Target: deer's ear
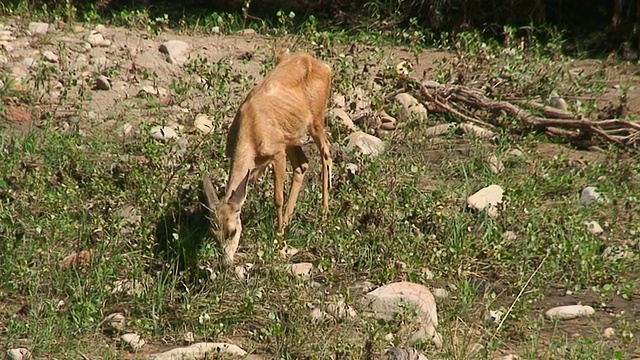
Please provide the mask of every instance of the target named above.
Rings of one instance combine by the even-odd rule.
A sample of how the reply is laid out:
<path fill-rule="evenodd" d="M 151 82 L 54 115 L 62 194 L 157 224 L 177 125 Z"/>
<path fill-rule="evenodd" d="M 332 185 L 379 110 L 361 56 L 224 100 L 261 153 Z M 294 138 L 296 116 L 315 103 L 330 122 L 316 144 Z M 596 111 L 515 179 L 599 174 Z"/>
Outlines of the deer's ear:
<path fill-rule="evenodd" d="M 238 185 L 236 189 L 234 189 L 228 201 L 231 204 L 235 205 L 239 210 L 246 199 L 248 185 L 251 171 L 249 170 L 243 179 Z"/>
<path fill-rule="evenodd" d="M 203 178 L 203 187 L 205 195 L 207 200 L 208 206 L 211 210 L 215 209 L 219 204 L 220 202 L 216 194 L 216 192 L 211 181 L 209 174 L 205 174 Z"/>

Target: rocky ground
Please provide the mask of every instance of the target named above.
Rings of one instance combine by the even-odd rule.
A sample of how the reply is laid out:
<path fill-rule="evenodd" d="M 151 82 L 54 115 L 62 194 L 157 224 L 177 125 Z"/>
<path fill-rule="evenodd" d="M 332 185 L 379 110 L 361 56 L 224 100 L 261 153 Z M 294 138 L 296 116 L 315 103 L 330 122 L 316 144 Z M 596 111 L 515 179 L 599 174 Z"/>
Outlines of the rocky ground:
<path fill-rule="evenodd" d="M 337 177 L 332 206 L 340 214 L 329 224 L 346 239 L 343 246 L 330 231 L 314 227 L 318 173 L 309 177 L 300 223 L 291 230 L 291 238 L 310 236 L 316 243 L 299 240 L 297 246 L 271 242 L 270 217 L 260 216 L 256 202 L 249 204 L 247 232 L 235 278 L 219 274 L 206 257 L 197 264 L 216 287 L 199 291 L 214 299 L 232 282 L 234 298 L 223 303 L 235 317 L 244 317 L 232 307 L 249 307 L 246 301 L 264 302 L 264 311 L 254 310 L 229 331 L 216 330 L 205 310 L 198 316 L 177 301 L 170 320 L 157 320 L 140 302 L 159 281 L 144 275 L 139 289 L 123 264 L 110 265 L 116 270 L 103 281 L 109 290 L 90 302 L 102 306 L 79 332 L 82 346 L 65 344 L 69 350 L 57 350 L 50 340 L 31 339 L 37 331 L 23 324 L 37 324 L 42 314 L 73 320 L 74 296 L 42 290 L 42 285 L 32 284 L 35 294 L 13 285 L 0 290 L 0 334 L 10 359 L 47 358 L 176 358 L 176 353 L 204 359 L 204 352 L 225 352 L 235 357 L 276 358 L 366 358 L 413 359 L 438 359 L 495 358 L 596 359 L 603 355 L 627 359 L 639 357 L 640 313 L 637 264 L 640 251 L 637 222 L 639 169 L 633 156 L 622 156 L 608 169 L 614 152 L 589 152 L 535 139 L 510 140 L 508 147 L 492 141 L 497 135 L 459 128 L 466 136 L 433 130 L 448 119 L 432 116 L 413 95 L 402 91 L 384 100 L 390 86 L 376 84 L 383 73 L 399 73 L 409 62 L 416 77 L 435 78 L 456 53 L 442 50 L 424 50 L 417 54 L 404 47 L 337 44 L 332 48 L 320 43 L 304 45 L 324 58 L 334 69 L 334 87 L 330 109 Z M 28 197 L 30 169 L 42 172 L 43 193 L 77 176 L 61 162 L 60 170 L 46 170 L 54 160 L 37 151 L 21 156 L 11 152 L 8 138 L 22 139 L 33 131 L 80 135 L 78 150 L 89 156 L 78 180 L 157 167 L 172 195 L 197 190 L 197 176 L 216 162 L 215 177 L 224 182 L 223 136 L 242 98 L 272 66 L 275 49 L 293 45 L 293 40 L 259 35 L 247 30 L 234 34 L 201 35 L 164 31 L 155 37 L 143 31 L 112 27 L 7 21 L 0 26 L 0 55 L 4 143 L 2 151 L 10 158 L 0 200 L 37 206 L 43 201 Z M 638 66 L 589 59 L 563 63 L 568 75 L 602 77 L 601 88 L 562 96 L 576 109 L 588 103 L 600 112 L 634 118 L 640 114 Z M 144 191 L 126 184 L 120 191 L 104 185 L 112 198 L 93 189 L 89 198 L 78 198 L 90 214 L 117 213 L 142 233 L 137 242 L 150 237 L 154 207 L 168 207 L 171 200 L 145 201 Z M 96 244 L 108 241 L 111 222 L 100 228 L 107 233 L 79 249 L 73 245 L 43 245 L 37 256 L 24 255 L 28 265 L 48 252 L 45 265 L 59 269 L 65 281 L 95 279 L 79 270 L 74 276 L 66 273 L 83 262 L 104 270 L 93 262 L 116 257 L 119 248 L 105 250 Z M 422 196 L 435 197 L 423 214 L 395 218 L 393 212 Z M 284 315 L 269 287 L 279 289 L 304 303 Z M 318 330 L 305 345 L 306 336 L 271 326 L 285 323 L 286 316 L 304 319 L 290 322 Z M 20 213 L 18 206 L 6 216 L 18 218 L 32 242 L 38 240 L 38 221 Z M 409 193 L 389 210 L 373 196 L 380 191 Z M 378 235 L 390 242 L 407 236 L 422 244 L 382 245 L 373 240 Z M 531 245 L 540 235 L 553 241 L 547 248 L 563 252 L 562 257 Z M 397 316 L 403 312 L 398 299 L 417 306 L 412 321 Z M 150 264 L 145 245 L 125 250 L 142 252 L 126 261 Z M 371 192 L 366 204 L 347 197 L 359 187 Z M 361 255 L 360 243 L 378 247 L 383 256 Z M 28 272 L 5 266 L 1 275 L 27 277 Z M 398 322 L 397 326 L 376 328 L 376 319 Z M 284 264 L 285 275 L 272 275 L 268 269 Z M 107 151 L 93 146 L 112 141 L 115 145 Z M 450 228 L 459 216 L 465 216 L 461 228 Z M 270 191 L 267 181 L 261 186 L 268 204 Z M 55 337 L 57 324 L 51 320 L 48 336 Z M 15 233 L 15 224 L 3 227 L 4 234 Z M 52 302 L 54 311 L 34 310 Z M 183 295 L 158 295 L 163 302 Z M 531 246 L 531 255 L 513 255 Z M 580 240 L 594 248 L 582 252 Z M 472 242 L 447 242 L 459 236 Z M 261 239 L 265 246 L 252 244 L 248 239 Z M 301 349 L 282 349 L 296 342 Z M 321 342 L 328 341 L 333 348 L 323 349 Z M 169 176 L 184 169 L 188 175 Z M 384 168 L 396 160 L 398 167 Z M 545 214 L 536 219 L 536 208 Z"/>

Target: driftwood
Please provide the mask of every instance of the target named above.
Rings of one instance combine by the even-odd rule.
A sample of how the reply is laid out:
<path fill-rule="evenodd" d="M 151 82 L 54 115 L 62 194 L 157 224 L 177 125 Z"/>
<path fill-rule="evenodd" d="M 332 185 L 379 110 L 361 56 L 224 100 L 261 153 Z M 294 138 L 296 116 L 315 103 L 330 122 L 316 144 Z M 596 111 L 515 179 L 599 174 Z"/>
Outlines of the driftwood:
<path fill-rule="evenodd" d="M 432 111 L 449 113 L 467 122 L 488 128 L 505 127 L 501 122 L 502 117 L 494 114 L 504 114 L 519 120 L 521 127 L 533 128 L 543 131 L 549 135 L 561 137 L 572 142 L 590 146 L 595 146 L 598 139 L 610 143 L 625 147 L 631 147 L 635 148 L 636 142 L 640 137 L 640 123 L 632 121 L 616 119 L 594 120 L 577 117 L 569 111 L 555 108 L 533 101 L 516 101 L 512 102 L 495 100 L 486 96 L 479 90 L 459 85 L 446 86 L 433 81 L 420 82 L 416 79 L 405 77 L 409 87 L 416 89 L 419 93 L 419 97 L 425 100 L 425 105 Z M 483 120 L 479 119 L 475 114 L 483 111 Z"/>

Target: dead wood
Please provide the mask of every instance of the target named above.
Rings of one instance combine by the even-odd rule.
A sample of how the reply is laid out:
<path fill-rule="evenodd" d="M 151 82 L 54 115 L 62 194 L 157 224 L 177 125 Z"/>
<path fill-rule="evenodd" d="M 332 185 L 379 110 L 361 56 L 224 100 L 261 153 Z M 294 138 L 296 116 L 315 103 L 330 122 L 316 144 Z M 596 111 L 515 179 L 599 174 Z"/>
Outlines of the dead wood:
<path fill-rule="evenodd" d="M 433 111 L 446 112 L 465 121 L 489 128 L 498 127 L 513 127 L 513 124 L 502 121 L 504 117 L 498 114 L 507 115 L 520 121 L 520 132 L 522 127 L 534 128 L 551 136 L 560 137 L 567 141 L 574 143 L 578 142 L 588 147 L 596 145 L 598 141 L 622 146 L 635 148 L 636 141 L 640 138 L 640 123 L 633 121 L 617 119 L 594 120 L 578 117 L 568 111 L 558 109 L 533 101 L 516 100 L 512 102 L 490 99 L 480 90 L 460 85 L 452 85 L 448 86 L 432 81 L 421 82 L 416 79 L 406 77 L 408 87 L 416 89 L 428 108 Z"/>

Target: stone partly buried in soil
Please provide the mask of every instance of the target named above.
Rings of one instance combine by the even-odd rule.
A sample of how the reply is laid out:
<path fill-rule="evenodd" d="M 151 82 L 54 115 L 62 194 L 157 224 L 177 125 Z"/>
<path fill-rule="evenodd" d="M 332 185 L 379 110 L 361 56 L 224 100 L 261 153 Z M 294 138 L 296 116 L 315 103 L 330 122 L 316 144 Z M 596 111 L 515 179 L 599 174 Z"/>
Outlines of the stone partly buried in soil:
<path fill-rule="evenodd" d="M 224 356 L 235 357 L 242 357 L 247 355 L 247 352 L 236 345 L 227 343 L 212 343 L 200 342 L 187 347 L 176 348 L 165 352 L 149 355 L 148 360 L 167 360 L 190 359 L 195 359 L 216 358 L 216 356 L 220 356 L 224 359 Z"/>
<path fill-rule="evenodd" d="M 591 306 L 579 305 L 568 305 L 566 306 L 560 306 L 549 309 L 545 314 L 548 318 L 554 319 L 567 320 L 592 315 L 596 312 Z"/>
<path fill-rule="evenodd" d="M 419 329 L 412 334 L 407 343 L 412 344 L 420 340 L 431 340 L 437 348 L 442 347 L 442 337 L 436 330 L 438 323 L 437 309 L 435 299 L 429 289 L 420 284 L 408 282 L 397 282 L 395 283 L 387 284 L 368 293 L 358 301 L 372 312 L 374 317 L 386 320 L 392 320 L 395 315 L 404 311 L 406 304 L 409 304 L 415 307 Z"/>
<path fill-rule="evenodd" d="M 489 217 L 497 217 L 498 213 L 497 206 L 502 202 L 504 190 L 498 185 L 493 184 L 482 189 L 467 198 L 467 205 L 477 211 L 481 211 L 487 209 Z"/>

